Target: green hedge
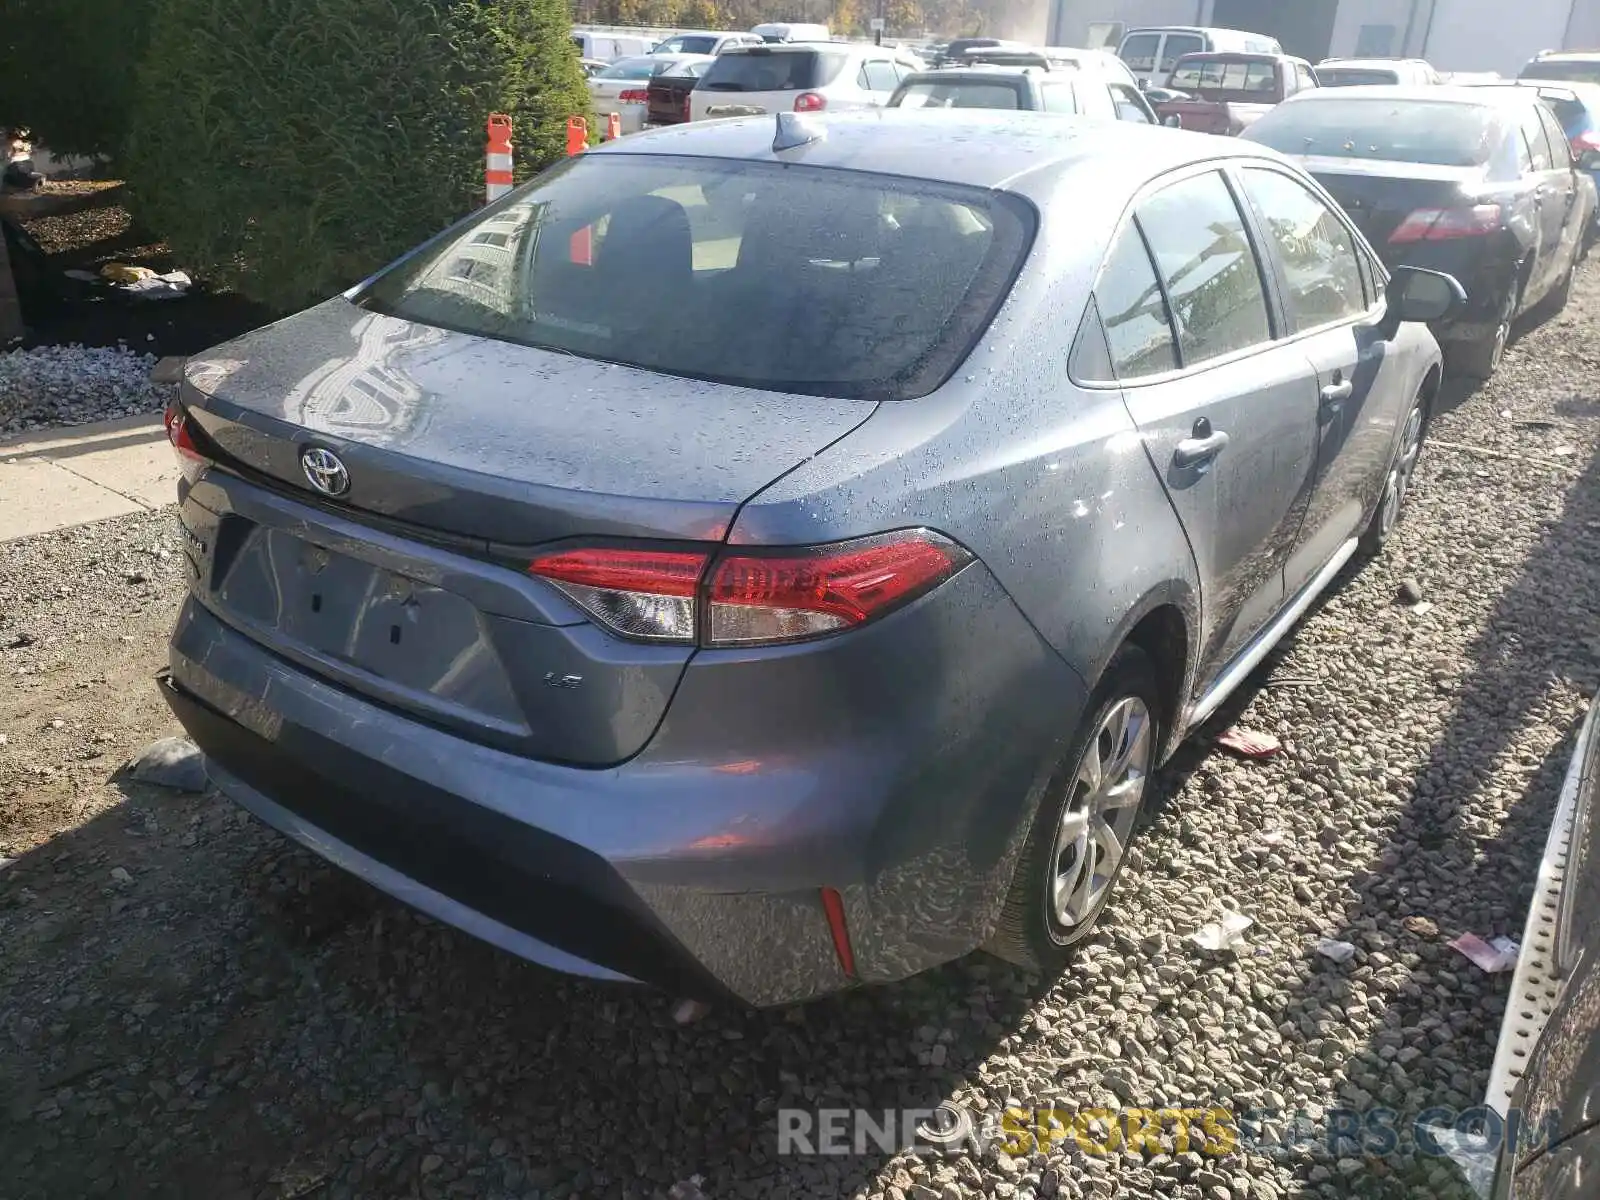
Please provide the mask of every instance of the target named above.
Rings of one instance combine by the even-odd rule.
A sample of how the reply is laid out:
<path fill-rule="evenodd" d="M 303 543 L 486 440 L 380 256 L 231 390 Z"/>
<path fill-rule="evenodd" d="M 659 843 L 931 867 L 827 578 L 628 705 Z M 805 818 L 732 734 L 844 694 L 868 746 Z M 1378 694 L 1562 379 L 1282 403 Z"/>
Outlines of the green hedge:
<path fill-rule="evenodd" d="M 58 155 L 114 156 L 123 144 L 135 81 L 155 0 L 6 0 L 0 7 L 0 126 L 30 128 L 37 140 Z"/>
<path fill-rule="evenodd" d="M 511 114 L 519 180 L 563 154 L 566 116 L 589 111 L 588 94 L 572 44 L 566 0 L 158 0 L 148 50 L 139 77 L 126 163 L 136 216 L 167 239 L 178 260 L 216 285 L 230 286 L 279 309 L 298 308 L 348 286 L 482 202 L 486 115 L 497 110 Z"/>

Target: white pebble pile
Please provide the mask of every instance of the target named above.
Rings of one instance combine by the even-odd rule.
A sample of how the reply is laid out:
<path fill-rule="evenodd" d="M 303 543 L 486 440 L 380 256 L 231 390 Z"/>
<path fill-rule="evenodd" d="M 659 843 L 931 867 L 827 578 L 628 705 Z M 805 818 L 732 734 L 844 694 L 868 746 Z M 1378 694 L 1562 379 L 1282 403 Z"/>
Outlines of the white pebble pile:
<path fill-rule="evenodd" d="M 72 345 L 43 347 L 0 354 L 0 436 L 51 426 L 70 425 L 159 410 L 165 401 L 165 390 L 150 381 L 149 374 L 156 357 L 122 348 L 94 348 Z"/>

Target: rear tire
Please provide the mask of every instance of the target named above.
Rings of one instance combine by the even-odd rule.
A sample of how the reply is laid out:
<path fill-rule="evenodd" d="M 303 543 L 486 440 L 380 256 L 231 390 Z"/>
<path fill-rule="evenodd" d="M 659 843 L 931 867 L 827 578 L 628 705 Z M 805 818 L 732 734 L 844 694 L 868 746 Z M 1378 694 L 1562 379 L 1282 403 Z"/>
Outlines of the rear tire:
<path fill-rule="evenodd" d="M 1429 420 L 1428 401 L 1418 394 L 1404 421 L 1401 438 L 1385 478 L 1383 491 L 1368 527 L 1361 536 L 1357 552 L 1364 559 L 1374 558 L 1383 552 L 1404 514 L 1405 506 L 1425 442 Z"/>
<path fill-rule="evenodd" d="M 1050 974 L 1058 973 L 1092 931 L 1122 870 L 1161 742 L 1161 696 L 1152 662 L 1137 646 L 1124 646 L 1116 653 L 1092 695 L 1083 720 L 1047 786 L 1020 857 L 1003 912 L 986 949 L 1005 960 Z"/>
<path fill-rule="evenodd" d="M 1447 365 L 1452 374 L 1469 379 L 1486 381 L 1494 375 L 1500 365 L 1509 342 L 1512 322 L 1517 312 L 1521 289 L 1519 284 L 1504 300 L 1494 333 L 1476 342 L 1451 342 L 1447 356 Z"/>

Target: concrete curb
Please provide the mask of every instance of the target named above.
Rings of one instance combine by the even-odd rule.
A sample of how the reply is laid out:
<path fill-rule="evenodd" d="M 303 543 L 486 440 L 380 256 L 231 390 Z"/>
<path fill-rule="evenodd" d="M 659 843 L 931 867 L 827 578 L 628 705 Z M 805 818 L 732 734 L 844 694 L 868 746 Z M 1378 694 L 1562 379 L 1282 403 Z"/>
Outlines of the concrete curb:
<path fill-rule="evenodd" d="M 120 515 L 157 509 L 176 502 L 177 467 L 159 413 L 27 434 L 0 441 L 0 543 Z"/>

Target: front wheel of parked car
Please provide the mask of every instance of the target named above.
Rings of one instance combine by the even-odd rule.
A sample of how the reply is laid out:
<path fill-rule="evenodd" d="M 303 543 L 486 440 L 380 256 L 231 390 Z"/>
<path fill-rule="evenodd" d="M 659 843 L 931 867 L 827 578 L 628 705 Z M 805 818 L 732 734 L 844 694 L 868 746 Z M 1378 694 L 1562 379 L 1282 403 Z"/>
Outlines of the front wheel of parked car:
<path fill-rule="evenodd" d="M 1406 416 L 1400 441 L 1385 477 L 1382 495 L 1369 525 L 1361 537 L 1358 551 L 1365 557 L 1373 557 L 1382 552 L 1402 517 L 1425 441 L 1428 419 L 1427 405 L 1424 397 L 1418 396 Z"/>
<path fill-rule="evenodd" d="M 1003 913 L 987 949 L 1006 960 L 1051 973 L 1060 970 L 1096 924 L 1123 865 L 1160 745 L 1160 696 L 1152 663 L 1138 647 L 1125 646 L 1115 655 L 1094 692 L 1085 718 L 1047 787 L 1021 855 Z"/>

